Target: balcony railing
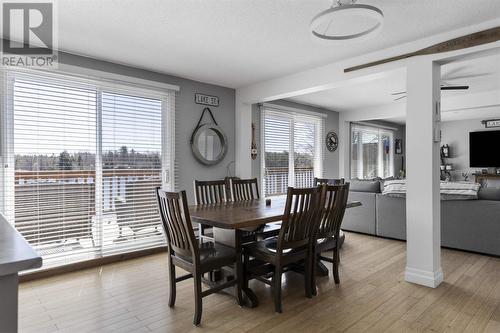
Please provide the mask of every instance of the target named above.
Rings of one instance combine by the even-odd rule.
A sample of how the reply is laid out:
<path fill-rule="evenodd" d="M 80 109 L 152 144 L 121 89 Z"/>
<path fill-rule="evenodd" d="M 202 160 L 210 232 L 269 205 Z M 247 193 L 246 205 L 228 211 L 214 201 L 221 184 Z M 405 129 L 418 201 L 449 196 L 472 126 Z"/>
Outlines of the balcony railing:
<path fill-rule="evenodd" d="M 112 241 L 119 238 L 123 241 L 126 234 L 133 238 L 138 230 L 149 228 L 152 230 L 151 234 L 158 238 L 159 217 L 156 211 L 156 200 L 154 189 L 161 184 L 161 170 L 143 169 L 104 169 L 102 173 L 102 182 L 101 205 L 96 205 L 96 171 L 57 170 L 53 171 L 15 171 L 15 225 L 21 234 L 44 255 L 56 254 L 62 252 L 95 247 L 97 241 L 96 208 L 102 207 L 102 212 L 107 224 L 114 223 L 117 227 L 112 229 L 107 225 L 105 230 L 113 230 L 113 235 L 103 235 Z"/>
<path fill-rule="evenodd" d="M 271 167 L 265 169 L 265 195 L 268 196 L 286 194 L 289 183 L 288 179 L 289 175 L 288 168 L 278 167 Z M 295 180 L 295 187 L 301 188 L 305 188 L 313 186 L 314 178 L 314 168 L 294 168 Z"/>

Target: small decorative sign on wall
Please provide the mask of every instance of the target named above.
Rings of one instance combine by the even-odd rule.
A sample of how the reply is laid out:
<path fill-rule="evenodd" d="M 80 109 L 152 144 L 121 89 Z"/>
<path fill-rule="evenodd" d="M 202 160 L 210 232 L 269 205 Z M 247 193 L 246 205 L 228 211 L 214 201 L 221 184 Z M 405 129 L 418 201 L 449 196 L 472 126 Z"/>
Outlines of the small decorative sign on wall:
<path fill-rule="evenodd" d="M 500 127 L 500 119 L 494 119 L 490 120 L 483 120 L 482 123 L 484 124 L 485 128 L 487 128 Z"/>
<path fill-rule="evenodd" d="M 195 93 L 195 103 L 203 105 L 207 105 L 216 107 L 219 106 L 219 98 L 216 96 L 207 95 L 198 93 Z"/>

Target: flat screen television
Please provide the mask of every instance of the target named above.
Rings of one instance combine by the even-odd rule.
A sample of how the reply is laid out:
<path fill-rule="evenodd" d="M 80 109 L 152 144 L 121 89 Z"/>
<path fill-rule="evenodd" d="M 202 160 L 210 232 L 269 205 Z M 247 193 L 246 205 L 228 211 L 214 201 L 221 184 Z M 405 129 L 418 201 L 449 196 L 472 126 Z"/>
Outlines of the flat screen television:
<path fill-rule="evenodd" d="M 500 167 L 500 131 L 481 131 L 477 132 L 470 132 L 469 141 L 470 167 L 484 168 L 491 167 Z"/>

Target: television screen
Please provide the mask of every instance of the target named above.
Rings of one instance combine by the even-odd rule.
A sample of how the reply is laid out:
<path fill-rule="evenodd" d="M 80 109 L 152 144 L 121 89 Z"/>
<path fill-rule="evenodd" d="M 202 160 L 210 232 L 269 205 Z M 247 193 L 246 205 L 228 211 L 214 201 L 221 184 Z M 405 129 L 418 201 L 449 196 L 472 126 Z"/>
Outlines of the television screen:
<path fill-rule="evenodd" d="M 484 168 L 491 167 L 500 167 L 500 131 L 482 131 L 478 132 L 470 132 L 469 141 L 470 167 Z"/>

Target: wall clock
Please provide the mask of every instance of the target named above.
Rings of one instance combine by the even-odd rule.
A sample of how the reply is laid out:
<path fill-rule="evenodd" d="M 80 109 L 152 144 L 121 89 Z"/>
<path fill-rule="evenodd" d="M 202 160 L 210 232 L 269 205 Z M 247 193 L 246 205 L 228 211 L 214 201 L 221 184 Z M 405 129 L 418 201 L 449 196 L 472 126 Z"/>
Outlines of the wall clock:
<path fill-rule="evenodd" d="M 326 140 L 326 146 L 328 150 L 328 151 L 333 152 L 338 149 L 338 137 L 336 133 L 332 131 L 331 131 L 327 133 Z"/>

